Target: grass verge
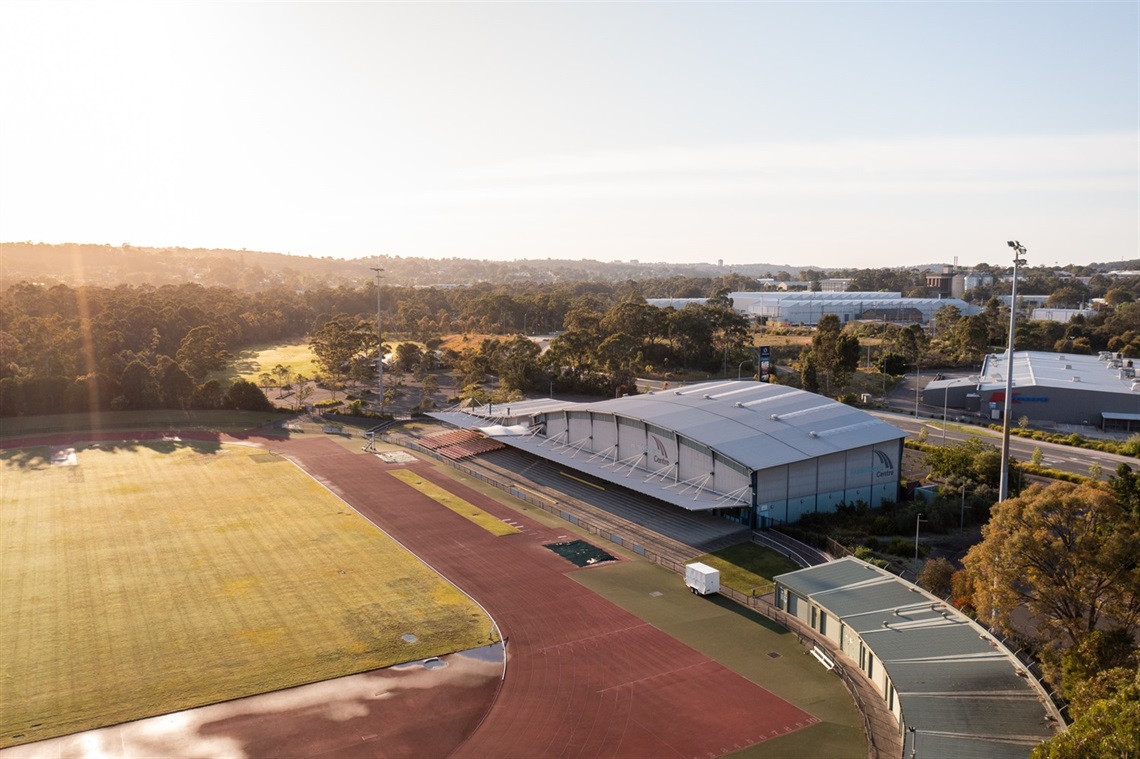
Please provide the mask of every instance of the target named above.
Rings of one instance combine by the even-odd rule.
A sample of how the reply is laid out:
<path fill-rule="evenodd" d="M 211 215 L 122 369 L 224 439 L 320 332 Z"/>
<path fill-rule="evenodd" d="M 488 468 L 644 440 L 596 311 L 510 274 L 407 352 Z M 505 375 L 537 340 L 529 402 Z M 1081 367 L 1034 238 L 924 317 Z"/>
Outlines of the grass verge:
<path fill-rule="evenodd" d="M 491 620 L 469 599 L 290 463 L 262 450 L 240 446 L 167 444 L 94 446 L 77 450 L 77 466 L 52 466 L 48 448 L 0 452 L 0 592 L 5 604 L 0 630 L 0 747 L 8 746 L 461 650 L 490 642 Z"/>
<path fill-rule="evenodd" d="M 772 580 L 775 576 L 802 568 L 789 559 L 775 551 L 753 543 L 745 542 L 697 558 L 696 560 L 719 570 L 721 584 L 747 595 L 761 595 L 771 591 L 773 586 Z"/>

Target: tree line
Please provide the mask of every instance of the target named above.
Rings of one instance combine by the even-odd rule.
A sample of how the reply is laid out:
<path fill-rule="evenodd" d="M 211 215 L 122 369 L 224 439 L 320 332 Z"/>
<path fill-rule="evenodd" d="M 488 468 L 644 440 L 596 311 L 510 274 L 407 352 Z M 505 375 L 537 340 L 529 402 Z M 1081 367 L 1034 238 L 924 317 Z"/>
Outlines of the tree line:
<path fill-rule="evenodd" d="M 733 311 L 729 292 L 752 288 L 752 278 L 731 275 L 713 278 L 668 277 L 643 281 L 480 285 L 450 288 L 424 288 L 369 284 L 296 290 L 282 287 L 257 291 L 197 285 L 78 287 L 21 283 L 8 287 L 0 301 L 0 416 L 124 408 L 212 408 L 241 401 L 250 388 L 238 387 L 236 399 L 209 377 L 237 350 L 274 342 L 312 337 L 319 358 L 332 350 L 323 372 L 332 383 L 354 376 L 364 381 L 375 364 L 376 346 L 372 339 L 378 303 L 386 340 L 400 339 L 434 347 L 448 334 L 491 335 L 484 346 L 443 357 L 459 371 L 472 396 L 493 376 L 496 390 L 525 393 L 548 387 L 566 391 L 612 394 L 630 386 L 634 377 L 692 373 L 729 375 L 732 366 L 755 373 L 755 337 L 749 319 Z M 885 374 L 900 374 L 910 366 L 975 365 L 990 350 L 1004 346 L 1008 308 L 992 298 L 980 314 L 967 317 L 951 305 L 939 310 L 930 333 L 920 327 L 865 322 L 840 328 L 833 319 L 822 320 L 799 364 L 801 382 L 806 389 L 839 392 L 858 363 L 861 336 L 880 339 L 877 364 Z M 1017 336 L 1018 349 L 1081 352 L 1113 350 L 1140 357 L 1140 304 L 1122 296 L 1116 308 L 1067 323 L 1020 321 Z M 645 304 L 652 297 L 706 297 L 708 302 L 679 309 L 659 309 Z M 325 336 L 338 328 L 357 342 L 348 355 Z M 525 335 L 557 333 L 541 356 Z"/>
<path fill-rule="evenodd" d="M 473 382 L 491 373 L 510 388 L 525 392 L 546 381 L 571 389 L 607 391 L 655 363 L 680 369 L 718 366 L 744 349 L 747 321 L 733 312 L 724 299 L 708 306 L 695 306 L 676 317 L 645 305 L 640 283 L 572 283 L 537 286 L 508 285 L 429 289 L 369 285 L 297 291 L 283 288 L 255 292 L 199 285 L 76 287 L 22 283 L 8 287 L 0 301 L 0 417 L 97 410 L 163 408 L 216 408 L 239 403 L 259 403 L 260 389 L 248 382 L 227 388 L 208 376 L 225 366 L 234 352 L 261 344 L 310 338 L 330 383 L 374 370 L 376 356 L 375 325 L 378 299 L 385 340 L 397 338 L 435 345 L 447 334 L 472 333 L 508 336 L 488 342 L 482 349 L 450 356 Z M 557 332 L 550 348 L 561 364 L 530 365 L 530 340 L 511 340 L 510 335 Z M 705 280 L 690 285 L 698 297 L 741 283 L 729 280 Z M 627 324 L 622 319 L 637 312 L 641 315 Z"/>

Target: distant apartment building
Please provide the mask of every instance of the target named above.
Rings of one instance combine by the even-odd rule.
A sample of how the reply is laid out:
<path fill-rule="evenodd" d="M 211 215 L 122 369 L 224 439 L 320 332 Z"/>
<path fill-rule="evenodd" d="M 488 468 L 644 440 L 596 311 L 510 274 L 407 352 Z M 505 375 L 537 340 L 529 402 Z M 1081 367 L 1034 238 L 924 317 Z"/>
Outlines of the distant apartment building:
<path fill-rule="evenodd" d="M 927 296 L 931 298 L 948 298 L 952 297 L 955 267 L 950 265 L 943 265 L 940 272 L 928 272 L 926 276 Z"/>

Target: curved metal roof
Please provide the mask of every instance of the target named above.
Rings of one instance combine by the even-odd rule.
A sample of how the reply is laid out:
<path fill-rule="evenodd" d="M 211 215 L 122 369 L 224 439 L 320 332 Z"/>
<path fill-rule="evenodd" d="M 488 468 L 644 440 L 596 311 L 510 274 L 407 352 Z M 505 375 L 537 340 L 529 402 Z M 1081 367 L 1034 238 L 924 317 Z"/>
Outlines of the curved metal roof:
<path fill-rule="evenodd" d="M 641 420 L 671 430 L 712 449 L 750 469 L 762 469 L 902 438 L 907 433 L 863 411 L 816 394 L 783 386 L 744 380 L 728 380 L 685 386 L 578 406 L 576 410 L 611 413 L 618 416 Z"/>
<path fill-rule="evenodd" d="M 1053 736 L 1062 723 L 1061 715 L 1042 687 L 1010 650 L 956 608 L 893 574 L 851 556 L 775 577 L 775 584 L 813 602 L 852 629 L 882 663 L 900 700 L 904 726 L 918 731 L 919 755 L 945 757 L 1026 757 L 1037 744 Z"/>
<path fill-rule="evenodd" d="M 753 381 L 725 381 L 702 383 L 599 402 L 582 403 L 544 399 L 465 408 L 462 412 L 434 412 L 429 416 L 463 428 L 475 428 L 491 435 L 495 430 L 486 423 L 531 418 L 564 411 L 604 413 L 660 426 L 705 446 L 749 469 L 765 469 L 904 437 L 906 433 L 858 409 L 801 390 Z M 560 462 L 604 480 L 692 511 L 749 504 L 704 487 L 679 493 L 675 484 L 652 478 L 630 478 L 630 472 L 618 473 L 604 461 L 589 457 L 576 458 L 577 449 L 548 447 L 546 438 L 512 435 L 496 436 L 503 443 L 549 460 Z"/>

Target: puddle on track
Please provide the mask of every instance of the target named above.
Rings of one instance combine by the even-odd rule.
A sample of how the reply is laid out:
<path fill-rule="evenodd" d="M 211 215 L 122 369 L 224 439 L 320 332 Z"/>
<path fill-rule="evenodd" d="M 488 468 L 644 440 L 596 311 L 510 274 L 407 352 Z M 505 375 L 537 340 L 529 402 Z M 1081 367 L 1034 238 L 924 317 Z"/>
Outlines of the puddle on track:
<path fill-rule="evenodd" d="M 456 655 L 481 661 L 500 663 L 503 661 L 505 652 L 504 645 L 501 641 L 490 645 L 456 653 Z"/>
<path fill-rule="evenodd" d="M 465 651 L 411 662 L 386 668 L 50 739 L 0 750 L 0 759 L 102 759 L 110 755 L 122 759 L 151 759 L 158 754 L 171 759 L 192 759 L 203 756 L 230 756 L 236 759 L 288 755 L 300 758 L 359 757 L 359 744 L 345 742 L 345 736 L 359 736 L 373 756 L 407 756 L 406 748 L 415 747 L 426 755 L 449 755 L 481 720 L 494 699 L 506 652 L 502 642 Z M 428 720 L 417 715 L 435 715 L 446 708 L 452 719 L 443 726 L 435 716 Z"/>

